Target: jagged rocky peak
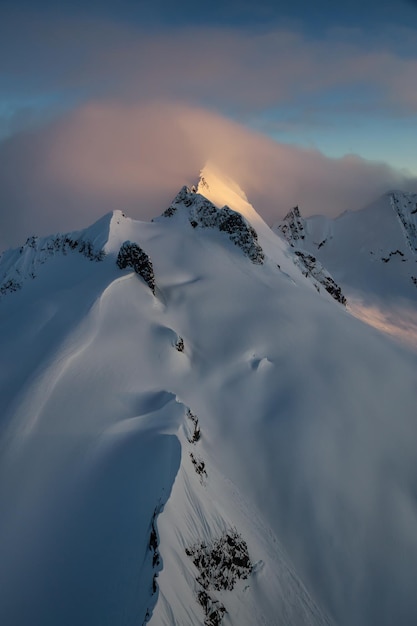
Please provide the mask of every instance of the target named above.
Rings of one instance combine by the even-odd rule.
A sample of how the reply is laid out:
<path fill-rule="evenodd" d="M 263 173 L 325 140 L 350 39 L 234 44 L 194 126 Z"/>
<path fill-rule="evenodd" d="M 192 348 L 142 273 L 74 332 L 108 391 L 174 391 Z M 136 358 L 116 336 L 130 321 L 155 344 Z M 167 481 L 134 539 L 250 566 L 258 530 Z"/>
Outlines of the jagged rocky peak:
<path fill-rule="evenodd" d="M 340 287 L 318 259 L 309 252 L 309 244 L 306 227 L 306 220 L 302 217 L 298 206 L 290 210 L 282 221 L 276 225 L 276 229 L 285 239 L 291 248 L 295 248 L 292 257 L 294 262 L 299 268 L 304 276 L 310 280 L 319 293 L 323 287 L 337 302 L 347 305 L 347 300 Z M 316 245 L 318 249 L 324 245 L 325 239 Z"/>
<path fill-rule="evenodd" d="M 192 193 L 193 195 L 195 192 L 195 188 L 191 189 L 187 186 L 185 184 L 177 194 L 168 208 L 164 211 L 163 216 L 166 217 L 171 217 L 177 210 L 181 205 L 188 207 L 193 203 Z"/>
<path fill-rule="evenodd" d="M 162 217 L 171 218 L 179 212 L 183 215 L 185 210 L 187 220 L 193 228 L 213 228 L 226 233 L 231 241 L 242 250 L 245 255 L 255 264 L 263 264 L 265 255 L 258 241 L 258 236 L 255 230 L 243 215 L 227 206 L 219 208 L 204 196 L 193 189 L 183 186 L 170 205 L 162 215 Z"/>
<path fill-rule="evenodd" d="M 294 242 L 305 239 L 305 223 L 302 217 L 298 206 L 296 206 L 290 210 L 278 226 L 278 230 L 282 233 L 287 241 L 294 247 Z"/>

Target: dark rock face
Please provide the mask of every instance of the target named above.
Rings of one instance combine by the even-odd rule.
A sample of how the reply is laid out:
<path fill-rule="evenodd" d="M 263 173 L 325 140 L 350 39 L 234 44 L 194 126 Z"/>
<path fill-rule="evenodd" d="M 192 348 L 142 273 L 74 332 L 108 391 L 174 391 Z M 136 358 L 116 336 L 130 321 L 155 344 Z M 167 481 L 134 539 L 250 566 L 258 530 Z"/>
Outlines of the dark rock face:
<path fill-rule="evenodd" d="M 119 251 L 116 263 L 120 269 L 124 269 L 130 266 L 139 276 L 140 275 L 155 295 L 155 280 L 152 262 L 147 254 L 142 250 L 138 244 L 127 241 L 122 244 L 122 245 Z"/>
<path fill-rule="evenodd" d="M 175 344 L 175 346 L 178 352 L 184 352 L 185 348 L 185 346 L 183 338 L 179 336 Z"/>
<path fill-rule="evenodd" d="M 159 550 L 159 537 L 156 524 L 157 517 L 160 512 L 160 508 L 158 506 L 152 515 L 148 548 L 152 555 L 152 567 L 153 571 L 150 590 L 152 597 L 158 592 L 158 585 L 157 580 L 159 572 L 162 568 L 162 562 Z M 151 618 L 152 613 L 152 609 L 148 607 L 143 621 L 142 626 L 145 626 Z"/>
<path fill-rule="evenodd" d="M 28 247 L 40 252 L 45 252 L 51 256 L 57 253 L 61 253 L 65 255 L 73 251 L 77 251 L 88 259 L 94 261 L 102 261 L 106 255 L 103 250 L 96 251 L 91 241 L 81 239 L 81 240 L 74 239 L 68 235 L 57 235 L 41 243 L 37 237 L 33 236 L 28 238 L 25 244 L 20 249 L 21 255 Z"/>
<path fill-rule="evenodd" d="M 187 411 L 187 415 L 188 419 L 192 422 L 193 426 L 193 432 L 189 434 L 188 439 L 189 443 L 195 444 L 200 440 L 201 436 L 201 431 L 199 425 L 199 421 L 196 415 L 189 409 Z"/>
<path fill-rule="evenodd" d="M 183 186 L 174 199 L 170 206 L 163 214 L 165 217 L 169 217 L 173 215 L 176 211 L 179 205 L 184 204 L 187 208 L 193 204 L 193 198 L 192 196 L 196 194 L 186 186 Z"/>
<path fill-rule="evenodd" d="M 196 456 L 192 453 L 190 453 L 190 458 L 196 472 L 200 477 L 204 477 L 203 476 L 207 477 L 207 472 L 205 468 L 205 463 L 203 460 L 196 458 Z"/>
<path fill-rule="evenodd" d="M 227 612 L 223 604 L 219 601 L 213 598 L 203 589 L 198 591 L 197 596 L 198 601 L 203 608 L 205 616 L 204 625 L 207 626 L 220 626 L 223 616 Z"/>
<path fill-rule="evenodd" d="M 298 250 L 294 252 L 298 260 L 304 275 L 307 277 L 311 277 L 325 288 L 326 291 L 336 300 L 346 306 L 347 301 L 340 288 L 327 271 L 323 267 L 319 261 L 313 256 L 307 253 Z M 317 284 L 315 288 L 319 288 Z"/>
<path fill-rule="evenodd" d="M 176 207 L 171 205 L 170 207 L 169 207 L 164 211 L 162 215 L 165 217 L 172 217 L 175 213 L 177 210 L 177 208 Z"/>
<path fill-rule="evenodd" d="M 254 228 L 248 224 L 239 213 L 234 212 L 227 206 L 220 210 L 221 216 L 221 221 L 219 226 L 219 230 L 229 233 L 229 239 L 236 245 L 240 247 L 253 263 L 258 264 L 263 264 L 264 260 L 264 254 L 262 249 L 257 240 L 258 236 Z"/>
<path fill-rule="evenodd" d="M 264 254 L 262 249 L 257 240 L 258 238 L 256 231 L 248 223 L 242 215 L 226 206 L 221 209 L 219 209 L 211 202 L 208 199 L 184 186 L 177 195 L 171 205 L 163 214 L 164 217 L 172 217 L 178 210 L 182 206 L 189 209 L 188 216 L 189 222 L 193 228 L 213 228 L 226 233 L 231 241 L 242 250 L 247 257 L 255 264 L 263 264 L 264 260 Z"/>
<path fill-rule="evenodd" d="M 205 615 L 204 626 L 219 626 L 227 609 L 213 595 L 213 591 L 227 590 L 232 591 L 238 579 L 247 579 L 254 568 L 250 560 L 246 543 L 234 528 L 223 533 L 220 538 L 213 540 L 210 544 L 202 542 L 186 549 L 186 553 L 192 560 L 199 572 L 197 582 L 200 586 L 196 598 L 203 608 Z"/>
<path fill-rule="evenodd" d="M 17 282 L 16 280 L 10 279 L 4 282 L 4 283 L 0 285 L 0 295 L 4 295 L 18 291 L 22 287 L 21 283 Z"/>
<path fill-rule="evenodd" d="M 298 205 L 288 212 L 283 221 L 278 227 L 279 229 L 291 246 L 295 246 L 293 242 L 300 240 L 304 240 L 305 236 L 303 220 L 300 213 Z"/>
<path fill-rule="evenodd" d="M 217 209 L 211 202 L 207 201 L 197 207 L 190 221 L 195 228 L 194 223 L 198 226 L 209 228 L 216 228 L 220 231 L 228 234 L 231 241 L 242 250 L 247 257 L 255 264 L 263 264 L 264 260 L 264 254 L 262 249 L 257 240 L 258 236 L 254 228 L 248 224 L 246 220 L 238 213 L 226 206 L 221 209 Z"/>
<path fill-rule="evenodd" d="M 214 540 L 210 545 L 203 542 L 186 549 L 186 554 L 191 557 L 194 564 L 201 573 L 197 580 L 204 589 L 227 590 L 233 590 L 238 579 L 247 579 L 251 573 L 253 567 L 250 560 L 246 543 L 234 528 L 222 534 L 221 538 Z"/>

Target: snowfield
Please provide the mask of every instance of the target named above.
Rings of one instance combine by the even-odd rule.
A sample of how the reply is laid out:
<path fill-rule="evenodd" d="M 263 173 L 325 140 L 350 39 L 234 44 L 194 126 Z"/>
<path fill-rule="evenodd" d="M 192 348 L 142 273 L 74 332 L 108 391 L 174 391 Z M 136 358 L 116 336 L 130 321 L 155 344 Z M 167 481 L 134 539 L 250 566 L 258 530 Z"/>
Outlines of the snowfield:
<path fill-rule="evenodd" d="M 355 315 L 366 322 L 396 338 L 404 344 L 417 347 L 417 194 L 394 191 L 386 194 L 362 210 L 349 211 L 334 219 L 318 216 L 303 218 L 298 207 L 289 212 L 283 221 L 275 225 L 274 230 L 281 235 L 296 249 L 312 255 L 328 270 L 341 288 L 348 301 L 348 308 Z"/>
<path fill-rule="evenodd" d="M 291 244 L 268 228 L 236 185 L 208 166 L 197 190 L 182 189 L 166 212 L 150 223 L 132 221 L 117 210 L 84 231 L 29 241 L 20 250 L 8 251 L 0 258 L 0 404 L 0 623 L 10 626 L 143 626 L 207 626 L 414 625 L 417 621 L 417 600 L 414 588 L 417 575 L 417 354 L 356 318 L 320 282 L 323 276 L 345 284 L 320 257 L 323 268 L 313 274 L 300 266 Z"/>

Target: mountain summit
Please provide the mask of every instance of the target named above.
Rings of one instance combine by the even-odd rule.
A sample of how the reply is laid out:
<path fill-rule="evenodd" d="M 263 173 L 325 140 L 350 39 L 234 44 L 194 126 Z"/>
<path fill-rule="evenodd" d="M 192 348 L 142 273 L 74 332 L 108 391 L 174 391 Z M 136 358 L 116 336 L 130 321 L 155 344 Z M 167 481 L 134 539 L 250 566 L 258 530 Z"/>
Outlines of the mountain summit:
<path fill-rule="evenodd" d="M 127 626 L 131 624 L 162 626 L 349 625 L 410 625 L 416 622 L 417 529 L 415 505 L 416 372 L 417 356 L 348 313 L 334 280 L 312 252 L 297 248 L 267 227 L 238 187 L 208 168 L 203 172 L 197 189 L 183 187 L 170 206 L 150 223 L 133 221 L 117 210 L 84 231 L 29 240 L 19 249 L 5 252 L 0 260 L 0 508 L 0 622 L 8 625 L 41 624 L 45 626 Z"/>

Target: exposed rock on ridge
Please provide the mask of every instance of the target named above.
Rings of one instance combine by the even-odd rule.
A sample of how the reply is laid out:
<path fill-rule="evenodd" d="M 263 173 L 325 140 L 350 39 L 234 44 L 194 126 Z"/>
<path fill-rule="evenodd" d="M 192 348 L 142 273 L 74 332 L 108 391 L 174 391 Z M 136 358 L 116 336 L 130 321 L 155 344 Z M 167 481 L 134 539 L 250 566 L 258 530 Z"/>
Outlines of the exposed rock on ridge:
<path fill-rule="evenodd" d="M 194 192 L 184 185 L 171 204 L 163 214 L 164 217 L 172 217 L 181 206 L 188 208 L 189 212 L 188 218 L 190 223 L 193 228 L 214 228 L 229 235 L 229 239 L 242 250 L 245 255 L 255 264 L 263 264 L 264 260 L 264 253 L 258 241 L 258 236 L 255 230 L 242 215 L 226 206 L 220 209 L 202 195 Z"/>
<path fill-rule="evenodd" d="M 391 206 L 398 216 L 402 225 L 408 244 L 413 252 L 417 252 L 417 195 L 403 192 L 393 192 L 390 197 Z"/>
<path fill-rule="evenodd" d="M 304 227 L 304 222 L 301 216 L 298 206 L 296 206 L 288 212 L 283 221 L 278 227 L 279 231 L 284 235 L 285 239 L 289 242 L 292 247 L 294 247 L 294 243 L 300 240 L 304 240 L 305 236 Z"/>
<path fill-rule="evenodd" d="M 106 253 L 101 249 L 97 249 L 91 240 L 81 237 L 77 237 L 77 233 L 68 233 L 42 238 L 34 236 L 29 237 L 24 245 L 15 250 L 9 250 L 0 256 L 0 260 L 5 268 L 0 276 L 0 295 L 15 292 L 22 288 L 25 280 L 36 278 L 38 267 L 44 264 L 53 257 L 59 255 L 66 255 L 77 252 L 90 261 L 103 261 Z"/>
<path fill-rule="evenodd" d="M 344 305 L 348 303 L 340 287 L 316 257 L 303 250 L 302 243 L 306 238 L 305 223 L 301 215 L 297 205 L 288 213 L 277 229 L 285 238 L 292 248 L 297 248 L 294 253 L 294 262 L 301 270 L 304 276 L 308 277 L 313 283 L 318 292 L 321 286 L 337 301 Z M 322 247 L 327 240 L 323 240 L 318 246 L 318 248 Z"/>
<path fill-rule="evenodd" d="M 116 263 L 121 270 L 130 267 L 136 272 L 135 273 L 142 277 L 143 279 L 150 288 L 153 294 L 155 294 L 155 280 L 153 266 L 149 256 L 142 250 L 138 244 L 127 241 L 125 241 L 122 245 L 119 251 Z"/>
<path fill-rule="evenodd" d="M 306 277 L 311 277 L 317 290 L 320 291 L 320 286 L 321 284 L 332 297 L 343 305 L 347 305 L 347 299 L 342 293 L 341 289 L 322 265 L 314 256 L 298 250 L 294 252 L 298 260 L 298 264 L 303 273 Z"/>
<path fill-rule="evenodd" d="M 225 531 L 222 536 L 210 543 L 203 542 L 185 549 L 186 553 L 192 560 L 200 574 L 196 581 L 200 587 L 197 593 L 197 599 L 202 606 L 205 614 L 204 626 L 217 626 L 221 624 L 223 616 L 227 611 L 226 607 L 214 597 L 213 591 L 227 590 L 232 591 L 238 579 L 247 579 L 252 572 L 253 567 L 248 552 L 246 543 L 234 528 L 229 531 Z"/>

